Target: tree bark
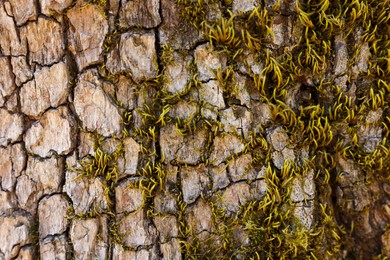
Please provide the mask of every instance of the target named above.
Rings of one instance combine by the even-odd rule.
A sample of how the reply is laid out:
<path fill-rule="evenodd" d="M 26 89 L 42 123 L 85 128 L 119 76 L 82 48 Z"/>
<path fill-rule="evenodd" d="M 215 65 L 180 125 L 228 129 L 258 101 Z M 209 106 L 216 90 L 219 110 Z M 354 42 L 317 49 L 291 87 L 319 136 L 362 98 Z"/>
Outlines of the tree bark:
<path fill-rule="evenodd" d="M 223 259 L 361 259 L 390 257 L 390 108 L 390 50 L 390 0 L 335 1 L 183 0 L 93 0 L 87 1 L 5 0 L 0 3 L 0 205 L 0 259 Z"/>

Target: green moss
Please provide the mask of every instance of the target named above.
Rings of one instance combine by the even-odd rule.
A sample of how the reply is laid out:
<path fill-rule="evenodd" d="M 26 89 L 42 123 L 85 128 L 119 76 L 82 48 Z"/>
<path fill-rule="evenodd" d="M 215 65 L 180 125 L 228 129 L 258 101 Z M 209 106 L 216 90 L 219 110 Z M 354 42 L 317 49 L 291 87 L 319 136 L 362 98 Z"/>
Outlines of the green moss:
<path fill-rule="evenodd" d="M 106 8 L 108 3 L 107 0 L 88 0 L 88 2 L 86 3 L 90 4 L 94 4 L 98 6 L 103 8 L 104 9 Z"/>
<path fill-rule="evenodd" d="M 280 0 L 271 11 L 261 4 L 250 12 L 233 15 L 230 9 L 231 1 L 177 0 L 183 21 L 190 23 L 203 33 L 216 51 L 227 53 L 229 67 L 224 70 L 220 69 L 213 72 L 227 99 L 234 97 L 238 91 L 233 78 L 236 61 L 245 59 L 248 54 L 253 54 L 263 66 L 260 74 L 248 73 L 259 100 L 270 106 L 273 126 L 282 126 L 298 151 L 304 147 L 309 147 L 309 158 L 304 162 L 298 163 L 286 162 L 280 171 L 272 163 L 272 151 L 266 139 L 265 126 L 257 126 L 245 141 L 244 153 L 252 154 L 252 164 L 257 170 L 264 166 L 268 169 L 264 178 L 268 188 L 263 199 L 249 201 L 241 207 L 237 214 L 229 215 L 220 205 L 218 196 L 204 196 L 212 209 L 213 232 L 204 240 L 192 231 L 192 223 L 187 223 L 185 217 L 187 205 L 183 200 L 182 193 L 177 194 L 177 214 L 181 249 L 186 259 L 230 259 L 239 256 L 245 259 L 313 259 L 340 258 L 342 249 L 350 249 L 352 232 L 346 232 L 347 228 L 338 222 L 333 206 L 331 190 L 336 181 L 337 171 L 336 162 L 337 156 L 354 161 L 368 180 L 375 178 L 390 182 L 389 140 L 390 114 L 388 103 L 390 99 L 389 77 L 390 73 L 390 42 L 388 34 L 390 15 L 390 1 L 365 0 L 361 1 L 297 1 L 296 10 L 291 16 L 302 29 L 296 43 L 282 50 L 273 49 L 272 17 L 280 14 Z M 198 103 L 200 109 L 211 108 L 205 102 L 188 100 L 187 94 L 192 90 L 203 87 L 196 74 L 196 61 L 189 65 L 194 75 L 181 93 L 171 94 L 165 87 L 164 68 L 173 62 L 173 49 L 167 45 L 162 48 L 159 59 L 162 66 L 161 74 L 154 79 L 138 83 L 138 90 L 149 90 L 153 93 L 142 108 L 124 112 L 123 117 L 124 132 L 120 140 L 130 136 L 140 143 L 141 149 L 140 163 L 136 176 L 140 178 L 133 186 L 142 190 L 144 198 L 143 207 L 151 218 L 159 213 L 154 210 L 153 199 L 158 192 L 165 192 L 166 167 L 164 155 L 157 148 L 159 129 L 169 123 L 175 124 L 178 132 L 185 136 L 205 127 L 210 134 L 208 144 L 221 132 L 222 127 L 219 121 L 206 119 L 200 111 L 187 120 L 168 116 L 171 107 L 181 100 Z M 359 27 L 362 31 L 362 41 L 368 44 L 371 54 L 367 73 L 360 72 L 357 79 L 349 77 L 349 81 L 367 81 L 366 86 L 361 86 L 356 92 L 356 98 L 350 96 L 336 84 L 331 74 L 334 47 L 332 43 L 336 35 L 343 35 L 347 42 Z M 101 151 L 102 137 L 95 136 L 95 155 L 82 160 L 78 172 L 87 177 L 104 176 L 108 202 L 114 199 L 114 186 L 118 180 L 117 159 L 123 155 L 123 146 L 112 154 Z M 310 170 L 315 173 L 316 199 L 314 206 L 315 224 L 308 231 L 293 215 L 294 205 L 290 200 L 290 182 Z M 369 111 L 383 109 L 383 115 L 379 124 L 383 129 L 381 144 L 372 152 L 366 152 L 358 141 L 357 126 L 366 124 L 365 119 Z M 287 98 L 298 84 L 307 89 L 309 97 L 292 108 Z M 221 8 L 222 17 L 214 21 L 207 21 L 208 6 L 214 2 Z M 122 237 L 119 233 L 117 223 L 113 219 L 110 223 L 110 232 L 113 242 L 122 244 Z M 103 213 L 114 217 L 112 204 L 107 212 L 93 208 L 86 214 L 77 217 L 96 217 Z M 118 38 L 114 32 L 105 39 L 104 50 L 106 56 Z M 349 67 L 354 65 L 361 49 L 359 44 L 350 49 Z M 117 75 L 110 75 L 103 63 L 100 71 L 106 80 L 117 81 Z M 135 112 L 142 117 L 142 123 L 133 128 Z M 92 3 L 107 7 L 106 1 L 92 1 Z M 248 240 L 244 243 L 237 233 L 245 234 Z M 340 134 L 345 126 L 350 127 L 346 134 Z M 226 160 L 233 160 L 239 154 L 235 154 Z M 205 156 L 201 162 L 210 165 Z M 180 179 L 176 185 L 180 189 Z M 353 229 L 353 223 L 348 229 Z"/>
<path fill-rule="evenodd" d="M 316 172 L 317 197 L 315 215 L 317 224 L 309 230 L 299 225 L 291 213 L 292 206 L 284 183 L 290 181 L 294 174 L 280 177 L 280 173 L 269 161 L 266 179 L 269 189 L 264 199 L 245 204 L 236 216 L 227 217 L 222 213 L 224 209 L 218 208 L 215 202 L 210 202 L 213 208 L 215 227 L 215 231 L 208 240 L 202 241 L 189 231 L 183 240 L 186 245 L 183 249 L 187 258 L 213 258 L 224 259 L 239 255 L 247 259 L 311 258 L 316 259 L 341 257 L 341 248 L 350 248 L 351 235 L 346 232 L 346 228 L 337 223 L 331 200 L 329 191 L 336 180 L 331 172 L 337 172 L 336 157 L 340 156 L 357 164 L 367 178 L 379 178 L 389 182 L 389 151 L 390 145 L 388 140 L 390 119 L 388 106 L 389 94 L 390 53 L 387 49 L 390 45 L 389 34 L 379 32 L 390 31 L 389 1 L 347 1 L 339 2 L 323 0 L 321 1 L 296 1 L 296 12 L 291 14 L 302 27 L 302 33 L 298 42 L 284 51 L 281 56 L 277 50 L 270 50 L 273 34 L 271 27 L 272 16 L 276 15 L 280 7 L 280 2 L 271 11 L 261 4 L 250 12 L 233 15 L 227 5 L 221 5 L 223 17 L 216 21 L 208 21 L 205 16 L 206 10 L 199 2 L 178 1 L 183 17 L 188 15 L 189 9 L 198 3 L 199 9 L 191 10 L 191 18 L 196 28 L 202 32 L 216 49 L 228 53 L 229 64 L 234 64 L 233 60 L 245 58 L 244 53 L 252 53 L 265 62 L 260 75 L 252 74 L 253 84 L 257 90 L 261 100 L 269 105 L 272 111 L 272 125 L 282 125 L 293 141 L 296 148 L 310 147 L 310 162 L 305 167 Z M 369 61 L 367 73 L 361 72 L 359 77 L 374 83 L 368 87 L 358 89 L 355 99 L 336 86 L 335 79 L 326 75 L 331 73 L 334 46 L 331 45 L 335 36 L 342 35 L 348 42 L 359 27 L 363 29 L 362 38 L 363 43 L 368 43 L 372 55 Z M 382 143 L 373 152 L 366 152 L 359 141 L 357 130 L 358 125 L 366 125 L 365 119 L 369 111 L 384 110 L 380 125 L 384 129 Z M 267 164 L 267 158 L 271 157 L 267 142 L 262 135 L 254 133 L 246 141 L 245 152 L 252 153 L 254 167 Z M 299 109 L 289 107 L 286 101 L 291 87 L 297 84 L 305 84 L 311 80 L 314 87 L 309 86 L 310 97 L 298 105 Z M 232 69 L 224 71 L 220 70 L 215 72 L 216 77 L 223 88 L 225 97 L 234 96 L 236 90 L 230 78 Z M 249 246 L 235 241 L 233 229 L 238 225 L 244 226 L 249 238 Z M 349 52 L 352 56 L 348 67 L 356 65 L 355 60 L 362 48 L 356 44 Z M 346 135 L 339 134 L 346 123 L 350 130 Z M 356 80 L 349 75 L 348 84 Z"/>

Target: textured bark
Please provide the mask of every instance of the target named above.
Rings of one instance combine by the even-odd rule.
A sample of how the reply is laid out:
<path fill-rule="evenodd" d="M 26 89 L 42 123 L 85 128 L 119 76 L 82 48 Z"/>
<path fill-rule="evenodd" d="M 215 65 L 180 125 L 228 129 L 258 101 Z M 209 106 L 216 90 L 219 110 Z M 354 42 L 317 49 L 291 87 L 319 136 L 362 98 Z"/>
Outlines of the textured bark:
<path fill-rule="evenodd" d="M 270 258 L 365 259 L 390 257 L 390 50 L 390 1 L 319 1 L 204 0 L 200 1 L 150 0 L 38 0 L 4 0 L 0 5 L 0 259 L 182 259 L 231 259 Z"/>

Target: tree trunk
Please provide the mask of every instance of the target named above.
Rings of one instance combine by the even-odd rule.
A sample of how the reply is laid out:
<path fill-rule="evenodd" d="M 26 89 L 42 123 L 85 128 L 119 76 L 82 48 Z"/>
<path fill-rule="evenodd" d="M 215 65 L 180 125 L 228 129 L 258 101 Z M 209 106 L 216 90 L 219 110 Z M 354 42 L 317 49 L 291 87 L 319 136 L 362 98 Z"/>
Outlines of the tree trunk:
<path fill-rule="evenodd" d="M 225 0 L 121 0 L 59 1 L 37 0 L 3 0 L 0 5 L 0 168 L 0 259 L 201 259 L 362 259 L 390 257 L 390 129 L 390 40 L 390 1 L 363 0 L 359 1 Z"/>

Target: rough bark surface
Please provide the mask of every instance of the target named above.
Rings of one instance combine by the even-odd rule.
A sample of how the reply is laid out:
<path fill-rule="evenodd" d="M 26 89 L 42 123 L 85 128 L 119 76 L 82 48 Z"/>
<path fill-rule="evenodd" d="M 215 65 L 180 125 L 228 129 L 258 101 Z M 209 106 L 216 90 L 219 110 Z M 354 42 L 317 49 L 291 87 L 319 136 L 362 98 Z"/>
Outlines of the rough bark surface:
<path fill-rule="evenodd" d="M 160 259 L 362 259 L 390 257 L 390 8 L 390 1 L 317 1 L 199 0 L 73 0 L 2 0 L 0 7 L 0 259 Z"/>

